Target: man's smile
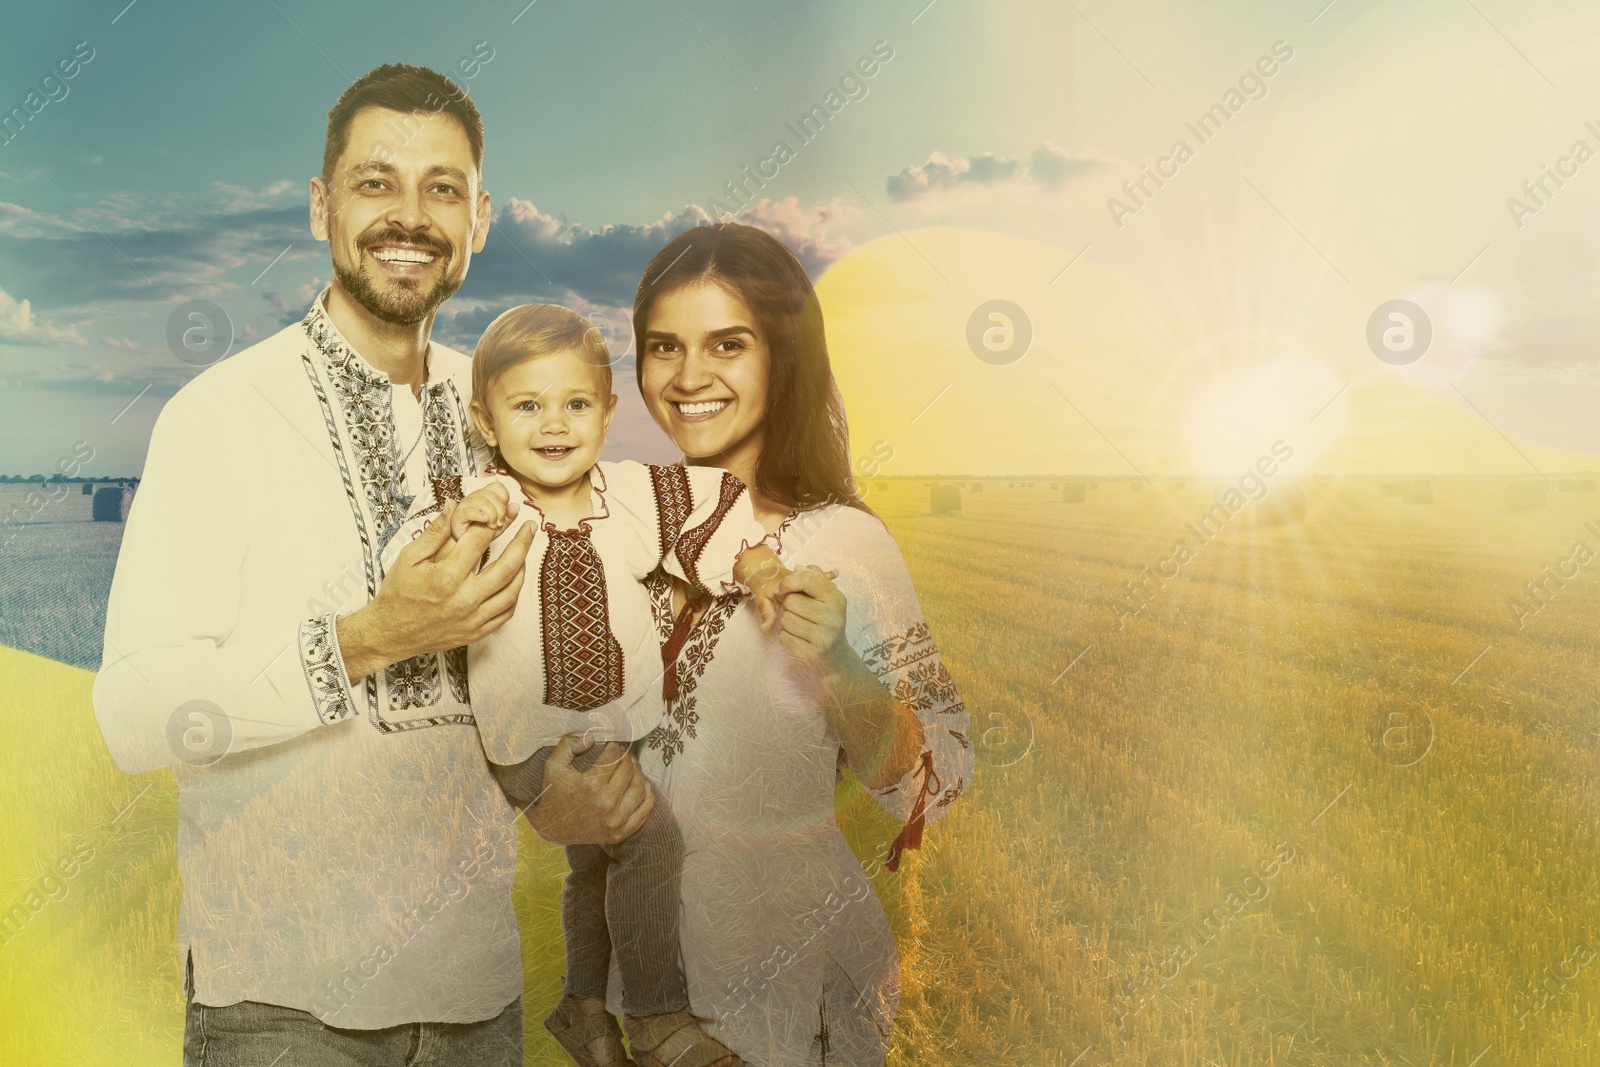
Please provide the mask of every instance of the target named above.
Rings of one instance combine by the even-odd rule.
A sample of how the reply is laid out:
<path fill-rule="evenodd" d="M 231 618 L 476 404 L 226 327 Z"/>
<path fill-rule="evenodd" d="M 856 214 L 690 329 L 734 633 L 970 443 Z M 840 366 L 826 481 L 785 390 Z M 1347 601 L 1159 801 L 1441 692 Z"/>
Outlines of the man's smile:
<path fill-rule="evenodd" d="M 442 257 L 440 251 L 429 247 L 406 244 L 383 243 L 369 246 L 363 250 L 380 263 L 385 271 L 398 274 L 420 274 Z"/>

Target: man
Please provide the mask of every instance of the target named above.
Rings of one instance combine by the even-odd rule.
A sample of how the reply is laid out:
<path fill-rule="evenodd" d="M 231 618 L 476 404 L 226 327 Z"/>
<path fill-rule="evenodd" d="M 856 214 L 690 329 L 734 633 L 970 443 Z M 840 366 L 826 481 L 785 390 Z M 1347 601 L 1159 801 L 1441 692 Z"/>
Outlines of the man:
<path fill-rule="evenodd" d="M 514 608 L 533 531 L 526 525 L 497 560 L 472 573 L 493 532 L 480 528 L 449 549 L 442 521 L 407 547 L 387 576 L 379 572 L 380 552 L 418 494 L 479 468 L 466 439 L 470 360 L 428 340 L 436 309 L 457 290 L 488 233 L 490 197 L 482 188 L 483 125 L 469 97 L 428 68 L 386 64 L 352 83 L 329 114 L 322 175 L 310 181 L 311 233 L 330 245 L 333 279 L 301 322 L 200 374 L 167 403 L 153 432 L 140 493 L 129 517 L 109 603 L 104 662 L 94 686 L 95 713 L 117 765 L 132 774 L 171 764 L 179 782 L 180 949 L 188 1001 L 185 1064 L 521 1064 L 521 950 L 512 900 L 517 814 L 494 784 L 471 716 L 464 645 L 498 629 Z M 637 829 L 650 809 L 649 793 L 632 759 L 601 759 L 587 775 L 573 770 L 574 738 L 549 765 L 547 792 L 528 816 L 555 842 L 617 842 Z"/>

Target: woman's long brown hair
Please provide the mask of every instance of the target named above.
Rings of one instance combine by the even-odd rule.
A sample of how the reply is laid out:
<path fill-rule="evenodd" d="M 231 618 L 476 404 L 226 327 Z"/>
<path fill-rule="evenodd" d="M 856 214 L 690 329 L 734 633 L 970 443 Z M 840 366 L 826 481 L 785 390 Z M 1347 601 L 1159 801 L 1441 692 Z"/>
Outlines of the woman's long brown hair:
<path fill-rule="evenodd" d="M 641 387 L 649 315 L 655 301 L 665 294 L 696 283 L 715 283 L 741 299 L 750 309 L 770 355 L 770 374 L 763 443 L 754 487 L 769 499 L 794 507 L 807 508 L 829 503 L 845 504 L 872 513 L 859 494 L 850 467 L 848 431 L 843 401 L 831 370 L 821 309 L 809 276 L 790 250 L 762 229 L 736 223 L 697 227 L 671 240 L 653 257 L 641 278 L 634 301 L 633 328 L 637 339 L 636 372 Z"/>

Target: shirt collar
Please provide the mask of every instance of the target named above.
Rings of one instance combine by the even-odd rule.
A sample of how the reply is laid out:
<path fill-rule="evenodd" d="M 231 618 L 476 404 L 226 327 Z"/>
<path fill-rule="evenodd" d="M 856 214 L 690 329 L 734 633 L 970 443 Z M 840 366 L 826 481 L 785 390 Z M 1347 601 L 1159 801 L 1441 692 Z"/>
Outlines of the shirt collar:
<path fill-rule="evenodd" d="M 328 313 L 325 303 L 332 287 L 330 282 L 316 297 L 302 323 L 310 340 L 330 365 L 353 375 L 371 384 L 388 386 L 392 385 L 388 375 L 367 362 L 346 339 Z M 425 376 L 422 388 L 426 391 L 439 385 L 432 375 L 431 342 L 425 360 Z"/>

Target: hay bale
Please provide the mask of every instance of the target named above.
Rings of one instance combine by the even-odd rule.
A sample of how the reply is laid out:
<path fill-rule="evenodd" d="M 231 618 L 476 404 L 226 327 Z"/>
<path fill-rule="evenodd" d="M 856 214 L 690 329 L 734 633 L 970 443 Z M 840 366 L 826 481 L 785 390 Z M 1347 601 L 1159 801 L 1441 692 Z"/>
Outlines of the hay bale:
<path fill-rule="evenodd" d="M 1402 496 L 1404 487 L 1402 483 L 1394 482 L 1387 482 L 1379 484 L 1379 492 L 1381 496 Z"/>
<path fill-rule="evenodd" d="M 1130 482 L 1130 491 L 1135 493 L 1142 492 L 1144 487 L 1142 482 L 1138 480 L 1134 480 Z"/>
<path fill-rule="evenodd" d="M 1073 482 L 1066 482 L 1062 487 L 1062 502 L 1067 503 L 1083 503 L 1086 499 L 1086 488 L 1083 483 Z"/>
<path fill-rule="evenodd" d="M 82 495 L 92 495 L 94 491 L 94 487 L 93 483 L 84 483 L 82 487 Z"/>
<path fill-rule="evenodd" d="M 1060 488 L 1060 484 L 1061 483 L 1057 482 L 1050 483 L 1050 488 L 1054 490 Z"/>
<path fill-rule="evenodd" d="M 1433 491 L 1430 483 L 1423 481 L 1404 483 L 1402 491 L 1402 499 L 1409 504 L 1432 504 L 1434 500 Z"/>
<path fill-rule="evenodd" d="M 1255 524 L 1261 527 L 1301 524 L 1306 519 L 1306 497 L 1303 488 L 1297 485 L 1283 485 L 1274 489 L 1255 505 Z"/>
<path fill-rule="evenodd" d="M 1089 489 L 1098 489 L 1100 484 L 1096 481 L 1090 481 L 1088 485 Z"/>
<path fill-rule="evenodd" d="M 875 490 L 881 492 L 887 491 L 889 488 L 889 483 L 881 480 L 875 483 Z"/>
<path fill-rule="evenodd" d="M 1595 479 L 1564 479 L 1559 482 L 1559 492 L 1596 492 L 1597 484 Z"/>
<path fill-rule="evenodd" d="M 983 483 L 979 482 L 973 482 L 970 486 L 970 493 L 979 493 L 983 491 Z"/>
<path fill-rule="evenodd" d="M 1506 510 L 1517 511 L 1543 510 L 1546 506 L 1547 487 L 1544 482 L 1531 482 L 1513 483 L 1506 486 L 1505 493 Z"/>
<path fill-rule="evenodd" d="M 116 486 L 106 486 L 98 489 L 94 494 L 92 500 L 92 521 L 103 521 L 120 522 L 125 518 L 124 498 L 125 492 L 123 488 Z"/>
<path fill-rule="evenodd" d="M 958 486 L 949 485 L 947 486 L 935 486 L 932 490 L 930 496 L 930 514 L 961 513 L 961 494 Z"/>

